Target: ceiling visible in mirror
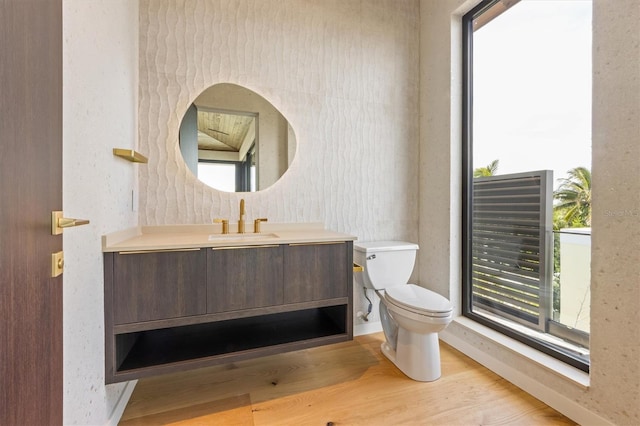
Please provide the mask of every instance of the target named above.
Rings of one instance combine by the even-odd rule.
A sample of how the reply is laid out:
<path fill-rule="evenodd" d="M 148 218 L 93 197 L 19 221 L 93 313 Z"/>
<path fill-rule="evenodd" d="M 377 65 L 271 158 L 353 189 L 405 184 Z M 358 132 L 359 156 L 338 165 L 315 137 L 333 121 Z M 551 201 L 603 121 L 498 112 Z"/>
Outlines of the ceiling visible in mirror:
<path fill-rule="evenodd" d="M 197 114 L 198 138 L 198 149 L 202 150 L 225 151 L 230 151 L 239 152 L 242 145 L 251 128 L 255 125 L 255 117 L 252 115 L 244 115 L 230 114 L 208 110 L 200 107 Z"/>

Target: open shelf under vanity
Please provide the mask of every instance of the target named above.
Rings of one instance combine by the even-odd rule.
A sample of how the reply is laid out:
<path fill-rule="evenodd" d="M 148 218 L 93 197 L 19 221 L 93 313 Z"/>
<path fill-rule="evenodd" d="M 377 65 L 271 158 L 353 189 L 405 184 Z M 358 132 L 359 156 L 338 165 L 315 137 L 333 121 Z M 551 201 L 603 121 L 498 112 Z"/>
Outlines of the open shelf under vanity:
<path fill-rule="evenodd" d="M 353 336 L 352 303 L 352 241 L 317 244 L 287 244 L 221 249 L 149 250 L 133 252 L 108 252 L 104 254 L 105 270 L 105 382 L 112 383 L 238 361 L 350 340 Z"/>
<path fill-rule="evenodd" d="M 116 345 L 121 351 L 116 361 L 118 374 L 162 366 L 176 366 L 187 363 L 196 363 L 203 360 L 210 366 L 216 359 L 220 362 L 230 362 L 234 360 L 281 352 L 288 347 L 293 350 L 308 346 L 314 346 L 328 342 L 332 343 L 348 339 L 345 320 L 346 305 L 273 314 L 184 326 L 120 334 L 115 336 Z"/>

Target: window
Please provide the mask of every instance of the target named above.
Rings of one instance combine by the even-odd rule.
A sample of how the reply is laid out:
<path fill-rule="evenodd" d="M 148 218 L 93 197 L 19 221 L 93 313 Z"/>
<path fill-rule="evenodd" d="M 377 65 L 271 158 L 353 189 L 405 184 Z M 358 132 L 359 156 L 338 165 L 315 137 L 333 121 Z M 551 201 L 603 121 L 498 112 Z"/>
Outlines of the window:
<path fill-rule="evenodd" d="M 222 191 L 231 192 L 255 192 L 256 186 L 255 147 L 252 147 L 247 153 L 244 161 L 221 161 L 199 160 L 197 163 L 197 176 L 199 180 L 211 187 Z"/>
<path fill-rule="evenodd" d="M 197 176 L 199 180 L 212 187 L 219 190 L 229 192 L 235 192 L 236 186 L 236 167 L 235 163 L 209 162 L 199 161 L 197 164 Z"/>
<path fill-rule="evenodd" d="M 485 0 L 463 17 L 464 86 L 463 116 L 463 314 L 585 371 L 589 368 L 589 319 L 591 175 L 591 2 L 587 0 Z"/>

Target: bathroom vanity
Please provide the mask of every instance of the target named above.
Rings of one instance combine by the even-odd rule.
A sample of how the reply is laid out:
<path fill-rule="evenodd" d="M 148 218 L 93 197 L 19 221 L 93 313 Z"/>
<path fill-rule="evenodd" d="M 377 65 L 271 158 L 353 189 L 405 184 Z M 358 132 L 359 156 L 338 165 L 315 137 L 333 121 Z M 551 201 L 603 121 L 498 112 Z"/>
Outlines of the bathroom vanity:
<path fill-rule="evenodd" d="M 353 236 L 326 230 L 320 224 L 264 224 L 262 234 L 220 234 L 220 225 L 190 225 L 139 227 L 103 236 L 104 268 L 105 340 L 106 383 L 110 383 L 230 362 L 350 340 L 353 336 L 352 305 Z"/>

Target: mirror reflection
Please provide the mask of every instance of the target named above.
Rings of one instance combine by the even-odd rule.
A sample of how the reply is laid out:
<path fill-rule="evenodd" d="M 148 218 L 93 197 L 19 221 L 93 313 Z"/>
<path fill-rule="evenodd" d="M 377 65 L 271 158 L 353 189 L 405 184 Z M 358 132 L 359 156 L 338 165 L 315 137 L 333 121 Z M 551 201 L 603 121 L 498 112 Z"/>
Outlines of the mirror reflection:
<path fill-rule="evenodd" d="M 202 182 L 218 190 L 230 192 L 250 192 L 265 189 L 272 185 L 285 173 L 292 161 L 296 148 L 296 142 L 293 130 L 284 116 L 263 97 L 250 90 L 240 86 L 228 83 L 221 83 L 210 87 L 197 97 L 186 112 L 181 123 L 179 135 L 180 150 L 186 164 L 192 173 Z"/>

